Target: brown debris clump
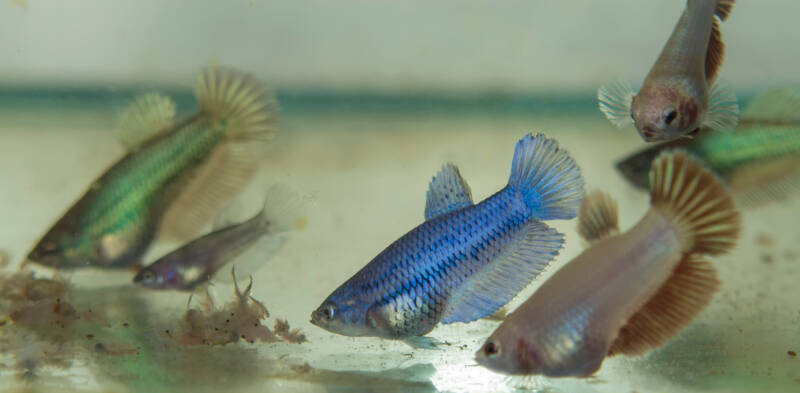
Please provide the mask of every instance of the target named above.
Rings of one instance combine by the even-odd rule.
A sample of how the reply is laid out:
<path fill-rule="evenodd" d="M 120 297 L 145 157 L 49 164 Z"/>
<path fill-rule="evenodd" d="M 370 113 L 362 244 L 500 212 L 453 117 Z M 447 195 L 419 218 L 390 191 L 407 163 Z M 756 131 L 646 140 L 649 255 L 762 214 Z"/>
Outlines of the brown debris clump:
<path fill-rule="evenodd" d="M 275 334 L 277 335 L 286 341 L 292 343 L 302 343 L 308 341 L 305 335 L 299 328 L 291 329 L 290 331 L 290 326 L 287 320 L 281 319 L 276 319 L 274 326 Z"/>
<path fill-rule="evenodd" d="M 177 337 L 178 343 L 185 346 L 202 345 L 224 345 L 242 340 L 251 343 L 256 341 L 269 342 L 276 342 L 281 340 L 268 327 L 262 324 L 262 319 L 268 318 L 269 314 L 265 306 L 250 295 L 252 287 L 252 276 L 249 284 L 244 291 L 240 291 L 234 276 L 234 284 L 236 299 L 220 309 L 216 309 L 208 296 L 205 307 L 201 310 L 192 308 L 188 309 L 181 324 Z M 165 334 L 172 336 L 169 332 Z"/>

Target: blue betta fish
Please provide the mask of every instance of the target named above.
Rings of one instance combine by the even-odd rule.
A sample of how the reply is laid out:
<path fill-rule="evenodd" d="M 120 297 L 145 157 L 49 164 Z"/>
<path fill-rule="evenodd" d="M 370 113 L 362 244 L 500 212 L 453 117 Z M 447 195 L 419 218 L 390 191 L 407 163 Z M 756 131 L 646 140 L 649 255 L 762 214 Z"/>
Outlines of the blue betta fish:
<path fill-rule="evenodd" d="M 311 323 L 331 332 L 348 336 L 370 336 L 403 340 L 415 347 L 430 347 L 436 341 L 425 337 L 438 323 L 470 322 L 490 315 L 507 303 L 545 269 L 563 246 L 563 236 L 540 220 L 575 218 L 582 200 L 584 185 L 580 170 L 572 158 L 552 140 L 541 134 L 535 136 L 528 134 L 517 143 L 509 181 L 506 187 L 478 204 L 473 203 L 470 190 L 454 164 L 446 164 L 432 180 L 428 191 L 424 222 L 394 242 L 357 273 L 333 292 L 311 315 Z"/>

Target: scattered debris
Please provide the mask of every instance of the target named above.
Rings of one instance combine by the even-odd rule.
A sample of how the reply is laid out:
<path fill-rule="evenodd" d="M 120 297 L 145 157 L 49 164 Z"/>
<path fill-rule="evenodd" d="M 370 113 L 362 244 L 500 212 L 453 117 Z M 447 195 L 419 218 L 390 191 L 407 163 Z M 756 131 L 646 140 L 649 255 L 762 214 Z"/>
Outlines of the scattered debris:
<path fill-rule="evenodd" d="M 792 350 L 788 350 L 790 351 L 787 351 L 787 353 L 790 357 L 794 358 L 798 356 L 797 352 Z"/>
<path fill-rule="evenodd" d="M 275 334 L 276 334 L 283 339 L 288 342 L 293 343 L 302 343 L 307 341 L 305 334 L 297 328 L 290 330 L 290 326 L 287 320 L 280 319 L 276 319 L 274 326 Z"/>

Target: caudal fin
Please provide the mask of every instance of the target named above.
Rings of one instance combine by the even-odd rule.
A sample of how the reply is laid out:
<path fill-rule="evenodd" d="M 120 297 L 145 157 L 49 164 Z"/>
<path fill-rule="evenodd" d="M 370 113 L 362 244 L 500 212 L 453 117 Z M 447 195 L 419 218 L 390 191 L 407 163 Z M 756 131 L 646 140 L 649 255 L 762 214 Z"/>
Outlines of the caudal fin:
<path fill-rule="evenodd" d="M 663 153 L 654 160 L 649 176 L 651 189 L 651 204 L 674 222 L 678 229 L 683 250 L 688 253 L 709 254 L 714 255 L 728 252 L 734 247 L 740 231 L 740 215 L 731 196 L 721 180 L 709 171 L 699 160 L 692 158 L 682 151 Z"/>
<path fill-rule="evenodd" d="M 546 220 L 551 219 L 570 219 L 576 216 L 584 194 L 584 182 L 582 178 L 580 169 L 567 152 L 559 148 L 556 141 L 541 134 L 534 135 L 528 134 L 517 143 L 508 184 L 509 189 L 519 194 L 528 208 L 532 210 L 538 219 Z"/>
<path fill-rule="evenodd" d="M 277 184 L 270 187 L 267 191 L 264 198 L 262 210 L 259 214 L 262 220 L 263 225 L 267 226 L 272 233 L 285 232 L 304 229 L 306 225 L 306 220 L 301 211 L 303 207 L 307 203 L 309 198 L 301 195 L 297 192 L 284 185 Z"/>

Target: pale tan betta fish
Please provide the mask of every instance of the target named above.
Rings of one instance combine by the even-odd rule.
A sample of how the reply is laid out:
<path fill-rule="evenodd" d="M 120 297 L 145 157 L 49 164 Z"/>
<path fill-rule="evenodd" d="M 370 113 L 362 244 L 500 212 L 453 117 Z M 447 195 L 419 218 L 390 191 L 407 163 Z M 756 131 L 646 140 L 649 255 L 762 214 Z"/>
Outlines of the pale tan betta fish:
<path fill-rule="evenodd" d="M 687 5 L 664 48 L 646 78 L 639 92 L 635 93 L 628 82 L 618 81 L 607 83 L 598 90 L 599 108 L 615 126 L 624 127 L 633 122 L 638 132 L 646 142 L 665 141 L 693 135 L 701 128 L 724 130 L 736 128 L 738 120 L 738 106 L 736 96 L 729 90 L 715 82 L 724 57 L 724 45 L 719 27 L 720 21 L 724 21 L 732 10 L 735 0 L 688 0 Z"/>
<path fill-rule="evenodd" d="M 476 362 L 492 370 L 510 375 L 542 375 L 552 377 L 588 377 L 597 371 L 606 357 L 617 355 L 641 355 L 664 344 L 689 324 L 711 300 L 719 285 L 715 268 L 702 256 L 726 253 L 734 247 L 740 228 L 740 217 L 732 199 L 720 180 L 696 160 L 681 152 L 660 155 L 654 162 L 650 173 L 651 193 L 651 208 L 637 224 L 626 232 L 618 233 L 616 203 L 606 194 L 595 192 L 585 198 L 581 209 L 579 233 L 592 243 L 590 247 L 559 270 L 501 324 L 476 354 Z"/>

